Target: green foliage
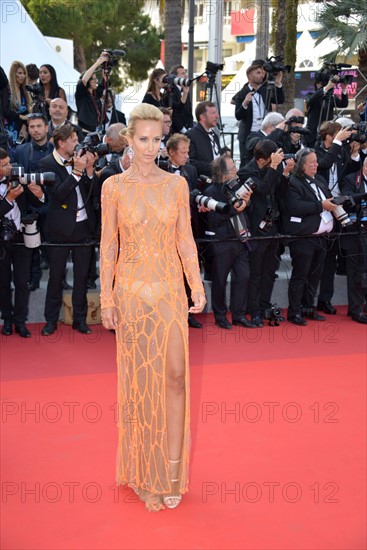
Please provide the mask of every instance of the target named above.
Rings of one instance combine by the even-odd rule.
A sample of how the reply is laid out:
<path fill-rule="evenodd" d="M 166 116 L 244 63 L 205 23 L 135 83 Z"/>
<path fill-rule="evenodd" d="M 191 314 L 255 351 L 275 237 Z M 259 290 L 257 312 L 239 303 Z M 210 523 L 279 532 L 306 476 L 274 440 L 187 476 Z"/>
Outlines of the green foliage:
<path fill-rule="evenodd" d="M 137 81 L 145 79 L 149 70 L 154 67 L 159 58 L 160 43 L 157 29 L 151 25 L 150 18 L 142 13 L 143 0 L 22 0 L 23 5 L 44 35 L 73 39 L 74 45 L 83 48 L 88 68 L 99 57 L 101 49 L 123 49 L 128 53 L 119 64 L 123 66 L 128 76 L 123 84 L 128 85 L 133 80 Z M 111 82 L 115 89 L 121 88 L 122 82 L 118 75 L 117 68 L 112 71 Z"/>
<path fill-rule="evenodd" d="M 323 7 L 318 20 L 322 27 L 317 36 L 316 44 L 320 43 L 326 38 L 332 38 L 337 41 L 339 48 L 324 56 L 324 60 L 332 62 L 335 61 L 337 55 L 341 53 L 348 57 L 358 53 L 367 52 L 367 11 L 366 0 L 331 0 Z"/>

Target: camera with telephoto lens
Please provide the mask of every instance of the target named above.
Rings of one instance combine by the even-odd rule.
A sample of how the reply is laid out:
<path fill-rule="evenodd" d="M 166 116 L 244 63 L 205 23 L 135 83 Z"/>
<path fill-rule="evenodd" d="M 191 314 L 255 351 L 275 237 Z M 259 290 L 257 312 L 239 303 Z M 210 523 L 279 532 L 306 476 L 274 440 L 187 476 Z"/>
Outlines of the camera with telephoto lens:
<path fill-rule="evenodd" d="M 287 126 L 286 132 L 291 133 L 298 133 L 304 135 L 310 134 L 310 130 L 307 129 L 302 126 L 292 126 L 292 124 L 304 124 L 304 117 L 302 116 L 293 116 L 288 119 L 284 122 Z"/>
<path fill-rule="evenodd" d="M 99 132 L 94 132 L 88 134 L 81 143 L 80 143 L 75 147 L 75 151 L 77 154 L 80 150 L 82 152 L 81 155 L 82 157 L 88 151 L 94 154 L 96 153 L 100 157 L 105 156 L 110 153 L 109 146 L 105 143 L 101 143 L 100 136 Z"/>
<path fill-rule="evenodd" d="M 3 242 L 9 242 L 13 240 L 14 236 L 17 232 L 17 229 L 13 220 L 8 218 L 4 216 L 1 220 L 0 225 L 0 241 Z"/>
<path fill-rule="evenodd" d="M 25 173 L 23 166 L 17 165 L 19 166 L 12 166 L 12 171 L 8 179 L 9 179 L 12 188 L 16 187 L 20 184 L 24 186 L 34 183 L 41 185 L 54 183 L 56 179 L 56 175 L 52 172 L 36 173 Z"/>
<path fill-rule="evenodd" d="M 347 84 L 351 84 L 353 80 L 353 75 L 342 75 L 340 74 L 343 68 L 351 68 L 351 64 L 335 63 L 325 63 L 319 71 L 315 75 L 315 82 L 321 83 L 324 87 L 330 81 L 334 83 Z M 332 90 L 329 91 L 332 92 Z"/>
<path fill-rule="evenodd" d="M 331 201 L 333 204 L 338 205 L 336 209 L 332 211 L 332 213 L 337 221 L 343 226 L 341 227 L 346 227 L 351 225 L 354 223 L 350 219 L 348 213 L 344 209 L 342 205 L 347 202 L 350 202 L 350 196 L 338 196 L 332 198 Z"/>
<path fill-rule="evenodd" d="M 39 228 L 37 226 L 37 221 L 39 217 L 38 211 L 30 210 L 25 210 L 22 215 L 21 221 L 23 228 L 23 236 L 24 244 L 26 248 L 38 248 L 41 244 L 41 237 Z"/>
<path fill-rule="evenodd" d="M 171 86 L 173 85 L 189 87 L 193 81 L 187 78 L 178 77 L 173 74 L 171 75 L 165 75 L 162 80 L 162 82 L 167 84 Z"/>
<path fill-rule="evenodd" d="M 241 207 L 245 194 L 249 192 L 253 192 L 256 188 L 256 184 L 252 178 L 248 178 L 245 182 L 241 183 L 240 179 L 234 178 L 224 183 L 223 188 L 224 193 L 230 204 L 233 206 L 236 204 Z"/>
<path fill-rule="evenodd" d="M 198 189 L 195 189 L 190 192 L 190 201 L 192 205 L 204 206 L 210 210 L 223 214 L 229 214 L 230 210 L 229 204 L 221 202 L 219 202 L 212 198 L 201 194 Z"/>
<path fill-rule="evenodd" d="M 264 63 L 263 67 L 265 71 L 269 74 L 269 77 L 277 74 L 280 72 L 286 73 L 286 72 L 290 73 L 291 69 L 291 65 L 284 65 L 284 56 L 280 55 L 276 55 L 278 56 L 270 56 L 272 57 L 266 59 L 266 63 Z"/>

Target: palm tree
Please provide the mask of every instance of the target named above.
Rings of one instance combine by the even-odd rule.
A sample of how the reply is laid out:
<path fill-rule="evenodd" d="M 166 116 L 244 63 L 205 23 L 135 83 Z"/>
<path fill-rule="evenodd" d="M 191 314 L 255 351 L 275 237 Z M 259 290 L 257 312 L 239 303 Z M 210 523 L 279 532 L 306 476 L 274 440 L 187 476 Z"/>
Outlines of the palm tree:
<path fill-rule="evenodd" d="M 332 38 L 338 43 L 339 48 L 324 56 L 324 61 L 331 62 L 335 62 L 337 56 L 344 56 L 345 61 L 356 54 L 358 55 L 359 70 L 363 76 L 358 75 L 357 82 L 357 89 L 360 90 L 366 85 L 367 75 L 367 17 L 366 0 L 330 0 L 321 10 L 318 20 L 322 27 L 318 34 L 316 45 L 326 38 Z"/>
<path fill-rule="evenodd" d="M 165 62 L 164 62 L 166 70 L 169 71 L 172 65 L 181 63 L 182 51 L 181 29 L 183 16 L 183 0 L 166 0 L 164 3 L 164 27 L 165 49 Z"/>

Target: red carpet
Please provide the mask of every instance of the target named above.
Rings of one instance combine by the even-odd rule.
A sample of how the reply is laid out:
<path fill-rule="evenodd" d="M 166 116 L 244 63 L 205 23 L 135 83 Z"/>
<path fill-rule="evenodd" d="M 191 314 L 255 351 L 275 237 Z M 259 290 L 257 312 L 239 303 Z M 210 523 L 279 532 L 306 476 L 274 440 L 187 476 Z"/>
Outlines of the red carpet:
<path fill-rule="evenodd" d="M 190 329 L 192 437 L 192 458 L 190 490 L 177 510 L 148 514 L 130 491 L 114 485 L 115 457 L 117 433 L 114 421 L 116 382 L 113 336 L 99 326 L 93 328 L 93 335 L 82 336 L 63 324 L 51 338 L 40 337 L 40 325 L 30 326 L 34 338 L 24 341 L 16 335 L 1 338 L 2 393 L 1 466 L 2 489 L 1 549 L 220 549 L 327 549 L 354 550 L 366 548 L 365 510 L 365 452 L 366 328 L 351 321 L 340 307 L 342 314 L 301 328 L 285 323 L 279 327 L 249 330 L 237 327 L 232 331 L 223 331 L 214 326 L 212 315 L 200 316 L 205 323 L 203 331 Z"/>

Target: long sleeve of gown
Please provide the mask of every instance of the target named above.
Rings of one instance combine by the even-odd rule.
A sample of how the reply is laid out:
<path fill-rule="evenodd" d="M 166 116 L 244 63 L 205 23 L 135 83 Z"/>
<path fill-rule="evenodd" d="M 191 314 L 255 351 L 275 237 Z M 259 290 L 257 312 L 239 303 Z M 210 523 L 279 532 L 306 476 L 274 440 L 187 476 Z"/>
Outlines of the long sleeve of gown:
<path fill-rule="evenodd" d="M 192 293 L 197 292 L 205 293 L 200 275 L 200 271 L 198 261 L 198 254 L 196 245 L 192 233 L 190 213 L 189 192 L 187 182 L 182 178 L 180 193 L 178 203 L 179 212 L 176 227 L 176 245 L 187 280 Z"/>
<path fill-rule="evenodd" d="M 110 177 L 103 183 L 101 200 L 102 208 L 102 229 L 100 247 L 100 272 L 101 294 L 101 308 L 113 307 L 115 304 L 113 298 L 113 288 L 116 271 L 116 265 L 118 254 L 118 217 L 117 198 L 115 186 L 115 177 Z"/>

